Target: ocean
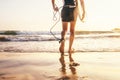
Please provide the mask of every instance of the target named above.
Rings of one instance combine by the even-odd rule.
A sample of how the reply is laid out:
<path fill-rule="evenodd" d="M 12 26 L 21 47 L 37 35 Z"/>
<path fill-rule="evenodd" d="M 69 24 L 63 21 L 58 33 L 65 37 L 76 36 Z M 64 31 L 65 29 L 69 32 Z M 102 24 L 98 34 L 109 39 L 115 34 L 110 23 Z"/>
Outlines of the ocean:
<path fill-rule="evenodd" d="M 0 52 L 31 52 L 29 53 L 33 52 L 46 53 L 46 52 L 51 53 L 59 53 L 59 47 L 60 43 L 59 42 L 56 38 L 60 39 L 60 33 L 59 31 L 53 32 L 54 36 L 48 31 L 0 31 Z M 119 32 L 105 31 L 77 31 L 75 37 L 74 44 L 73 42 L 73 47 L 75 50 L 75 52 L 120 52 L 120 34 Z M 67 33 L 66 37 L 65 52 L 67 52 L 69 44 L 69 33 Z"/>

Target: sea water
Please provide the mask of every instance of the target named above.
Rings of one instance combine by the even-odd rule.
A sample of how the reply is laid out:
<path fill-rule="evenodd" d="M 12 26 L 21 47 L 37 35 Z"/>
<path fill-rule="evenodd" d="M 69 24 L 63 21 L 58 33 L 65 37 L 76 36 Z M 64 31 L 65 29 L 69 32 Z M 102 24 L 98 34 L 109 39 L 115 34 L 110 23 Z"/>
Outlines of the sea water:
<path fill-rule="evenodd" d="M 4 31 L 1 31 L 0 34 L 0 52 L 38 52 L 42 53 L 45 52 L 54 53 L 59 52 L 59 48 L 60 44 L 58 40 L 54 37 L 56 37 L 60 39 L 60 32 L 53 32 L 54 36 L 48 31 L 33 32 L 29 31 L 19 31 L 15 32 L 18 34 L 14 35 L 8 34 L 7 35 L 2 33 L 4 33 Z M 120 52 L 120 33 L 110 32 L 112 33 L 103 33 L 98 32 L 98 33 L 81 34 L 79 34 L 75 35 L 75 39 L 73 45 L 74 50 L 75 48 L 75 52 Z M 66 37 L 65 50 L 65 52 L 67 52 L 69 44 L 69 32 Z"/>

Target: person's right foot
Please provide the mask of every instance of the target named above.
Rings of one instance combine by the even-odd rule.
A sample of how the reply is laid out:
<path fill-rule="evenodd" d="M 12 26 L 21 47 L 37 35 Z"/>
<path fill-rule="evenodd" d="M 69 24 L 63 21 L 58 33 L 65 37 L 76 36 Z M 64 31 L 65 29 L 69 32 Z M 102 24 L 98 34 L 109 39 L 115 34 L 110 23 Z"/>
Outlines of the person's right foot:
<path fill-rule="evenodd" d="M 72 49 L 67 52 L 70 53 L 74 53 L 75 51 L 75 49 L 73 47 Z"/>
<path fill-rule="evenodd" d="M 63 51 L 62 47 L 60 47 L 59 50 L 62 55 L 64 55 L 64 49 Z"/>
<path fill-rule="evenodd" d="M 81 64 L 73 62 L 72 62 L 71 61 L 69 65 L 72 66 L 79 66 Z"/>

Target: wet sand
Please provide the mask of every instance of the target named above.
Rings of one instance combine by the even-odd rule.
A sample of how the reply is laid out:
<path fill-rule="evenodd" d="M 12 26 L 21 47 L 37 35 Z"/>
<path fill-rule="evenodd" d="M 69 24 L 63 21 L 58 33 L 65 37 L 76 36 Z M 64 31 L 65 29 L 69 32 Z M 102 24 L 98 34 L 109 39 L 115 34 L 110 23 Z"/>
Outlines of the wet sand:
<path fill-rule="evenodd" d="M 80 66 L 78 66 L 74 67 L 69 65 L 69 61 L 68 56 L 64 56 L 65 60 L 64 65 L 61 65 L 60 60 L 59 62 L 60 54 L 61 53 L 0 53 L 0 80 L 120 80 L 120 52 L 81 52 L 78 53 L 74 53 L 73 56 L 74 60 L 80 64 Z"/>

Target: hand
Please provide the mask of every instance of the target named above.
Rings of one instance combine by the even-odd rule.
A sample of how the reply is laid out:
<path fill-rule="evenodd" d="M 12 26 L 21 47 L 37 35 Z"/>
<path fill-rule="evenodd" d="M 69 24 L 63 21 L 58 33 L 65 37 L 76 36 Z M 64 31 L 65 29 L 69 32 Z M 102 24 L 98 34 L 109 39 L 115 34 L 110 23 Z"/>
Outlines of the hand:
<path fill-rule="evenodd" d="M 83 12 L 81 19 L 82 22 L 84 22 L 85 14 L 85 12 Z"/>
<path fill-rule="evenodd" d="M 55 10 L 53 11 L 57 11 L 55 12 L 59 11 L 59 8 L 57 7 L 52 8 Z"/>

